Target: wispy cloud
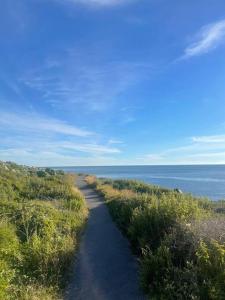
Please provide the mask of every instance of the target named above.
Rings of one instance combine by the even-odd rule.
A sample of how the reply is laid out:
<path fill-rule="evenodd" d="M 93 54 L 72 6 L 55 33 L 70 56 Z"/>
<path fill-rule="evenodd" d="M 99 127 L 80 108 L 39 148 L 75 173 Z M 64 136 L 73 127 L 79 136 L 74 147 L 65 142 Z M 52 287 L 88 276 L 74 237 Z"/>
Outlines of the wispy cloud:
<path fill-rule="evenodd" d="M 70 125 L 63 121 L 47 117 L 42 116 L 35 114 L 19 114 L 4 112 L 0 112 L 0 123 L 1 127 L 5 125 L 8 129 L 11 128 L 18 131 L 22 131 L 37 132 L 41 133 L 45 132 L 49 133 L 55 133 L 81 137 L 86 137 L 94 134 L 93 132 Z"/>
<path fill-rule="evenodd" d="M 74 4 L 81 4 L 86 6 L 90 6 L 107 7 L 111 7 L 133 2 L 135 0 L 58 0 L 58 2 Z"/>
<path fill-rule="evenodd" d="M 177 147 L 171 148 L 155 153 L 150 153 L 139 158 L 139 161 L 143 163 L 156 164 L 180 164 L 203 163 L 225 163 L 225 135 L 211 135 L 207 136 L 199 136 L 188 138 L 186 143 L 183 145 L 178 145 Z"/>
<path fill-rule="evenodd" d="M 43 67 L 26 72 L 21 78 L 21 82 L 31 89 L 39 92 L 42 99 L 46 102 L 50 103 L 55 106 L 71 106 L 79 104 L 79 109 L 95 112 L 104 111 L 111 108 L 121 95 L 134 86 L 149 75 L 152 69 L 149 64 L 142 62 L 133 62 L 121 60 L 110 61 L 99 55 L 100 49 L 88 52 L 84 49 L 72 49 L 56 60 L 53 65 L 50 60 L 46 62 Z"/>
<path fill-rule="evenodd" d="M 22 151 L 26 151 L 32 153 L 41 152 L 45 151 L 46 152 L 53 152 L 62 154 L 65 156 L 75 156 L 79 153 L 89 154 L 92 156 L 97 156 L 101 155 L 103 156 L 111 154 L 117 154 L 122 152 L 118 147 L 113 147 L 107 144 L 89 143 L 91 142 L 72 141 L 68 137 L 64 137 L 64 139 L 58 139 L 54 137 L 44 136 L 39 136 L 35 137 L 24 135 L 22 136 L 18 136 L 19 141 L 15 140 L 9 140 L 2 138 L 2 144 L 3 148 L 12 151 L 18 151 L 19 154 Z"/>
<path fill-rule="evenodd" d="M 195 41 L 192 43 L 185 49 L 184 54 L 182 58 L 185 59 L 195 56 L 207 53 L 212 50 L 215 49 L 224 42 L 225 38 L 225 20 L 221 20 L 221 21 L 216 22 L 203 27 L 201 29 L 195 36 L 194 39 Z"/>
<path fill-rule="evenodd" d="M 225 135 L 213 135 L 209 136 L 204 136 L 194 137 L 192 138 L 193 142 L 200 143 L 207 143 L 211 144 L 211 143 L 215 144 L 220 143 L 224 143 L 225 145 Z"/>
<path fill-rule="evenodd" d="M 78 151 L 88 153 L 95 154 L 109 154 L 120 153 L 121 151 L 117 148 L 114 147 L 114 148 L 107 146 L 95 144 L 78 144 L 67 142 L 65 143 L 58 144 L 61 148 Z"/>
<path fill-rule="evenodd" d="M 97 164 L 102 161 L 106 161 L 106 157 L 112 156 L 121 153 L 121 151 L 118 147 L 107 142 L 101 142 L 99 134 L 80 128 L 76 127 L 60 120 L 45 117 L 37 114 L 14 113 L 0 112 L 0 137 L 1 141 L 0 150 L 0 160 L 13 160 L 22 163 L 26 162 L 35 165 L 47 165 L 74 164 L 75 162 L 79 165 L 86 164 L 89 162 Z M 81 157 L 80 162 L 77 157 Z M 111 157 L 112 161 L 115 158 Z"/>
<path fill-rule="evenodd" d="M 28 149 L 21 149 L 12 148 L 12 149 L 0 150 L 0 160 L 12 160 L 17 162 L 21 164 L 26 164 L 37 166 L 85 166 L 108 165 L 112 165 L 118 163 L 118 160 L 114 157 L 106 156 L 102 155 L 94 156 L 87 156 L 71 155 L 73 154 L 68 155 L 62 154 L 55 151 L 50 151 L 42 150 L 33 152 Z"/>
<path fill-rule="evenodd" d="M 123 144 L 123 141 L 122 141 L 118 139 L 110 139 L 108 142 L 108 144 Z"/>

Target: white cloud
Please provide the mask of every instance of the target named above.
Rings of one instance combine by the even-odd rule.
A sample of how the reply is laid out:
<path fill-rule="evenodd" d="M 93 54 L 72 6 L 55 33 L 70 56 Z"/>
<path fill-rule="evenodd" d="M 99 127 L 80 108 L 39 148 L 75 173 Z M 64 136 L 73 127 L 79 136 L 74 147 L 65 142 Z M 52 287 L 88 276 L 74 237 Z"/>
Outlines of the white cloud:
<path fill-rule="evenodd" d="M 192 138 L 193 142 L 202 143 L 224 143 L 225 145 L 225 135 L 213 135 L 211 136 L 204 136 L 194 137 Z"/>
<path fill-rule="evenodd" d="M 180 145 L 176 147 L 167 149 L 156 153 L 150 153 L 139 158 L 139 162 L 147 164 L 199 164 L 213 164 L 211 163 L 224 164 L 225 162 L 225 135 L 211 135 L 207 136 L 200 136 L 192 137 L 187 139 L 189 142 L 184 145 Z"/>
<path fill-rule="evenodd" d="M 223 159 L 223 164 L 225 161 L 225 151 L 220 151 L 220 152 L 204 153 L 191 154 L 189 157 L 202 158 L 213 159 L 217 159 L 218 157 Z"/>
<path fill-rule="evenodd" d="M 78 144 L 66 142 L 67 143 L 61 143 L 63 144 L 59 145 L 61 148 L 73 150 L 89 153 L 94 154 L 109 154 L 120 153 L 121 151 L 119 149 L 106 146 L 102 145 L 94 144 L 88 144 L 90 143 L 84 144 Z"/>
<path fill-rule="evenodd" d="M 12 160 L 18 163 L 23 164 L 37 166 L 85 166 L 108 165 L 112 165 L 118 163 L 118 161 L 116 158 L 102 155 L 94 156 L 90 156 L 86 157 L 77 155 L 66 155 L 52 151 L 42 150 L 34 152 L 24 149 L 18 149 L 13 149 L 0 150 L 0 159 L 4 161 L 8 160 Z"/>
<path fill-rule="evenodd" d="M 82 4 L 86 6 L 92 6 L 107 7 L 111 7 L 120 5 L 132 2 L 134 0 L 64 0 L 57 0 L 63 3 L 64 2 L 65 4 L 65 2 L 73 4 Z"/>
<path fill-rule="evenodd" d="M 76 164 L 80 165 L 85 164 L 98 164 L 98 161 L 101 162 L 114 159 L 112 156 L 110 159 L 109 155 L 116 155 L 121 152 L 119 148 L 111 145 L 108 143 L 102 143 L 99 141 L 101 137 L 95 133 L 70 125 L 60 120 L 45 117 L 35 114 L 20 114 L 6 113 L 0 112 L 0 136 L 1 140 L 0 151 L 0 160 L 10 160 L 22 163 L 26 163 L 34 165 L 71 165 Z M 80 163 L 78 158 L 80 158 Z"/>
<path fill-rule="evenodd" d="M 118 139 L 110 139 L 108 142 L 108 144 L 123 144 L 123 141 L 122 141 Z"/>
<path fill-rule="evenodd" d="M 186 48 L 185 51 L 183 58 L 188 58 L 199 55 L 207 53 L 212 50 L 218 47 L 225 39 L 225 20 L 221 20 L 221 21 L 216 22 L 203 27 L 201 29 L 197 34 L 195 37 L 195 41 Z"/>
<path fill-rule="evenodd" d="M 70 125 L 63 121 L 47 117 L 42 116 L 35 114 L 17 114 L 4 112 L 0 112 L 0 126 L 6 126 L 8 129 L 11 128 L 17 131 L 22 130 L 23 132 L 26 131 L 44 133 L 53 133 L 69 135 L 72 136 L 85 137 L 95 134 L 91 132 L 71 125 Z"/>
<path fill-rule="evenodd" d="M 50 141 L 46 138 L 39 139 L 36 141 L 32 139 L 23 139 L 23 143 L 18 143 L 14 142 L 10 144 L 4 149 L 0 149 L 1 153 L 5 151 L 9 153 L 18 154 L 26 152 L 32 153 L 41 152 L 50 152 L 59 153 L 65 157 L 70 156 L 76 156 L 78 152 L 90 154 L 92 156 L 97 156 L 99 155 L 104 156 L 110 154 L 117 154 L 121 152 L 118 148 L 112 147 L 105 145 L 90 143 L 79 143 L 67 141 L 66 142 L 58 140 L 52 139 Z"/>
<path fill-rule="evenodd" d="M 140 62 L 135 62 L 120 60 L 111 61 L 102 54 L 102 49 L 107 45 L 101 45 L 89 50 L 82 48 L 69 50 L 63 54 L 63 58 L 60 56 L 57 64 L 57 59 L 54 59 L 54 64 L 48 62 L 44 63 L 42 68 L 34 69 L 25 73 L 21 78 L 21 82 L 31 89 L 35 90 L 41 96 L 41 100 L 58 107 L 69 108 L 79 105 L 79 109 L 84 111 L 84 113 L 90 112 L 104 112 L 109 109 L 112 109 L 122 95 L 136 85 L 142 80 L 148 77 L 152 69 L 149 63 Z"/>
<path fill-rule="evenodd" d="M 213 136 L 202 136 L 185 139 L 190 142 L 180 146 L 144 155 L 141 157 L 130 157 L 125 159 L 120 156 L 121 150 L 115 146 L 111 147 L 109 143 L 105 144 L 98 143 L 84 142 L 82 143 L 69 140 L 59 140 L 52 138 L 49 141 L 49 137 L 38 137 L 34 136 L 33 138 L 25 137 L 19 137 L 18 140 L 11 139 L 7 140 L 2 139 L 1 142 L 2 149 L 0 149 L 0 159 L 5 160 L 11 160 L 26 164 L 26 163 L 34 165 L 49 165 L 53 166 L 58 165 L 127 165 L 142 164 L 140 165 L 151 164 L 155 165 L 159 164 L 163 165 L 170 164 L 225 164 L 225 144 L 222 140 L 223 135 L 217 135 Z M 211 142 L 215 136 L 221 138 L 216 139 L 216 143 Z"/>

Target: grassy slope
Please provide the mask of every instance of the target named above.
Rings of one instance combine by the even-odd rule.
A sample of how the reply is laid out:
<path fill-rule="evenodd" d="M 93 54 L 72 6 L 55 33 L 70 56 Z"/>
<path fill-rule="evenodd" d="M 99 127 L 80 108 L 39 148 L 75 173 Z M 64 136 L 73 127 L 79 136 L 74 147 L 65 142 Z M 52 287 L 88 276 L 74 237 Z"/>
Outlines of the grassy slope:
<path fill-rule="evenodd" d="M 6 163 L 0 162 L 0 299 L 59 299 L 66 282 L 66 280 L 78 241 L 80 231 L 81 231 L 87 216 L 87 210 L 80 192 L 74 186 L 74 176 L 68 175 L 48 169 L 44 171 L 17 165 L 12 163 Z"/>
<path fill-rule="evenodd" d="M 112 215 L 120 228 L 130 241 L 135 252 L 140 258 L 140 270 L 142 286 L 151 299 L 225 299 L 225 217 L 223 208 L 224 202 L 213 202 L 206 199 L 198 199 L 186 194 L 181 194 L 175 191 L 163 189 L 136 181 L 122 180 L 97 180 L 93 177 L 87 177 L 87 182 L 93 186 L 106 200 Z"/>

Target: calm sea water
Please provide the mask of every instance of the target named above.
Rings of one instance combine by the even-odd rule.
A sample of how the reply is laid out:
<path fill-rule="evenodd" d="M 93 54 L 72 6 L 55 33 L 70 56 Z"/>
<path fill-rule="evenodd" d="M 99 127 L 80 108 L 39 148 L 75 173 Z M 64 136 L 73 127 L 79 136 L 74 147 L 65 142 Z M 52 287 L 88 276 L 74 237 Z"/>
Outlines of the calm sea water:
<path fill-rule="evenodd" d="M 60 168 L 67 172 L 74 172 L 79 173 L 94 174 L 99 177 L 116 178 L 135 179 L 169 188 L 178 188 L 185 192 L 189 192 L 197 196 L 205 196 L 215 200 L 221 199 L 225 199 L 225 165 L 210 165 L 192 166 L 187 166 L 115 166 L 93 167 L 64 167 Z"/>

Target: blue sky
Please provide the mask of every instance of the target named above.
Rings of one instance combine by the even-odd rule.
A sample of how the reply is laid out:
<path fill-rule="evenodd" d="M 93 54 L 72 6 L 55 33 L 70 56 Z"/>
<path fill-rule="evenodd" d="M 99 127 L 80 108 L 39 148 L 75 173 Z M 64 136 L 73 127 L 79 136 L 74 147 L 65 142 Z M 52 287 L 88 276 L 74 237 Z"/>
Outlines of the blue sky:
<path fill-rule="evenodd" d="M 184 164 L 225 163 L 225 0 L 191 0 L 187 1 L 173 0 L 150 0 L 146 1 L 122 0 L 2 0 L 0 16 L 0 36 L 1 40 L 0 55 L 0 160 L 11 160 L 25 164 L 42 166 L 77 165 L 121 165 L 144 164 Z"/>

